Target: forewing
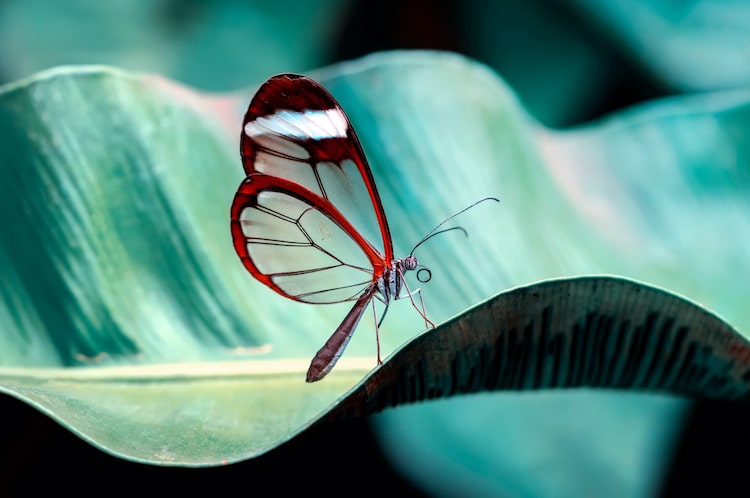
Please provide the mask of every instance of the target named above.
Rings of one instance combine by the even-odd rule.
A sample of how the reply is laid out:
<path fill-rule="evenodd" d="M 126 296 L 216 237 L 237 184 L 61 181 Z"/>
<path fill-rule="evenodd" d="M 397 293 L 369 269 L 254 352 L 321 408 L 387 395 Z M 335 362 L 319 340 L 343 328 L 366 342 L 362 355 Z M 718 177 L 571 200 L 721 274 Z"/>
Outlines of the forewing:
<path fill-rule="evenodd" d="M 231 212 L 231 228 L 235 249 L 246 267 L 256 278 L 284 296 L 299 301 L 319 304 L 356 300 L 383 270 L 385 264 L 381 255 L 374 250 L 330 202 L 296 183 L 264 174 L 254 174 L 247 177 L 240 186 L 235 196 Z"/>
<path fill-rule="evenodd" d="M 253 98 L 244 119 L 241 140 L 241 153 L 246 174 L 261 173 L 284 179 L 302 186 L 331 203 L 372 246 L 390 262 L 393 258 L 392 242 L 382 205 L 369 167 L 358 139 L 343 110 L 330 93 L 313 80 L 300 75 L 284 74 L 272 77 L 263 84 Z"/>

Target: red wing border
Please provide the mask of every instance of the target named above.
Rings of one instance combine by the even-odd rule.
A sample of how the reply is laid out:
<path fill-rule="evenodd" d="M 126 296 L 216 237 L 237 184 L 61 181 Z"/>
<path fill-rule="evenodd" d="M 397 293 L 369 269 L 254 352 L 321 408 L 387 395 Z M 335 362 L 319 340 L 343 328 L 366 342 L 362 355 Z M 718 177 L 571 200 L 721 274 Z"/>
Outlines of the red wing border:
<path fill-rule="evenodd" d="M 247 175 L 260 173 L 285 179 L 303 186 L 312 192 L 338 206 L 355 226 L 368 237 L 372 237 L 370 226 L 363 228 L 356 217 L 366 208 L 348 208 L 328 186 L 330 181 L 339 186 L 342 177 L 351 179 L 351 175 L 358 174 L 364 184 L 377 220 L 377 225 L 383 244 L 382 249 L 386 261 L 393 260 L 393 248 L 386 216 L 370 169 L 358 138 L 342 108 L 330 93 L 312 79 L 296 74 L 280 74 L 269 79 L 261 86 L 253 98 L 244 117 L 240 145 L 243 166 Z M 349 161 L 355 165 L 357 173 L 351 172 L 345 166 Z M 363 203 L 355 191 L 354 202 Z M 334 182 L 329 178 L 339 178 Z"/>
<path fill-rule="evenodd" d="M 358 299 L 363 291 L 381 275 L 386 265 L 386 260 L 351 224 L 330 202 L 296 183 L 264 174 L 255 174 L 247 177 L 240 186 L 234 198 L 231 210 L 231 231 L 235 249 L 243 263 L 253 276 L 283 296 L 298 301 L 317 304 L 349 301 Z"/>

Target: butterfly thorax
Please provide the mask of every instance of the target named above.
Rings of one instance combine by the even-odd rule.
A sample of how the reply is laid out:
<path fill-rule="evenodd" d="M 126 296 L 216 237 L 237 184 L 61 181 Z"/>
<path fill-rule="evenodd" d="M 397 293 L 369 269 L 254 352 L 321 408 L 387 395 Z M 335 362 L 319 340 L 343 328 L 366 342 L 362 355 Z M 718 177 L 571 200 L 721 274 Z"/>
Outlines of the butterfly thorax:
<path fill-rule="evenodd" d="M 417 257 L 411 255 L 404 258 L 400 258 L 392 260 L 390 267 L 386 267 L 383 273 L 377 281 L 378 292 L 382 295 L 384 302 L 387 303 L 399 296 L 403 284 L 404 272 L 416 269 L 418 265 Z"/>

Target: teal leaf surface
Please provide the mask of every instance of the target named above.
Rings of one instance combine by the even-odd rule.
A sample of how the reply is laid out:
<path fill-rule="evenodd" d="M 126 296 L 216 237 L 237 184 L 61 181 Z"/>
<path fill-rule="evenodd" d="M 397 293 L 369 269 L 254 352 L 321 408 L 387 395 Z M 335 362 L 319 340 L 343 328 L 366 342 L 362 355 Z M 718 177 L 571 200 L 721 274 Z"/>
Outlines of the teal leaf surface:
<path fill-rule="evenodd" d="M 228 228 L 228 206 L 242 177 L 237 144 L 241 117 L 253 89 L 229 96 L 206 96 L 163 79 L 98 67 L 57 69 L 0 89 L 0 153 L 3 286 L 0 313 L 0 386 L 4 392 L 30 403 L 103 450 L 134 460 L 171 465 L 211 465 L 245 459 L 267 451 L 318 421 L 370 411 L 351 408 L 363 393 L 403 392 L 404 375 L 382 377 L 405 358 L 418 358 L 445 341 L 438 334 L 471 322 L 467 310 L 478 303 L 506 302 L 536 281 L 595 274 L 616 274 L 663 288 L 688 311 L 701 308 L 672 294 L 679 294 L 717 313 L 710 321 L 732 345 L 736 372 L 746 363 L 744 335 L 750 326 L 742 295 L 748 273 L 747 145 L 742 141 L 750 95 L 738 92 L 657 102 L 573 131 L 553 132 L 531 120 L 504 83 L 484 67 L 452 54 L 395 51 L 311 73 L 337 97 L 349 115 L 366 150 L 388 216 L 397 256 L 403 256 L 436 223 L 483 196 L 499 197 L 501 204 L 483 204 L 455 219 L 470 235 L 446 234 L 420 247 L 417 257 L 432 270 L 433 280 L 421 286 L 429 316 L 435 323 L 454 321 L 409 343 L 425 327 L 406 300 L 393 305 L 380 332 L 385 355 L 404 348 L 366 378 L 375 363 L 374 325 L 364 319 L 339 365 L 323 382 L 307 386 L 303 376 L 310 359 L 347 311 L 347 305 L 309 306 L 283 299 L 246 274 L 233 251 Z M 618 313 L 637 313 L 633 300 L 620 299 Z M 671 394 L 711 395 L 700 390 L 665 388 Z M 501 319 L 485 328 L 491 334 L 505 329 Z M 470 311 L 490 318 L 490 304 Z M 458 400 L 468 413 L 474 410 L 470 397 Z M 652 287 L 627 280 L 631 292 Z M 421 404 L 427 416 L 442 404 Z M 657 390 L 656 383 L 624 387 Z M 420 438 L 419 427 L 409 427 L 409 437 Z M 441 382 L 451 385 L 460 379 L 448 374 Z M 681 408 L 671 404 L 666 410 L 672 418 Z M 396 399 L 400 404 L 421 399 L 416 396 Z M 469 352 L 470 342 L 450 354 Z M 585 285 L 573 277 L 563 285 Z M 575 319 L 585 306 L 569 311 Z M 381 418 L 399 417 L 394 409 Z"/>

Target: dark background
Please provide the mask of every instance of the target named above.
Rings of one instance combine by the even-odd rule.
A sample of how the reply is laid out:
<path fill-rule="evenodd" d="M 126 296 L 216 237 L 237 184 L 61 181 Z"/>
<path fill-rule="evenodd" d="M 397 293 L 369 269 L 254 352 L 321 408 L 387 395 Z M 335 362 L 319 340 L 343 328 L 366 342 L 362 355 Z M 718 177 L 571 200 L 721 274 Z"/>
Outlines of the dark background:
<path fill-rule="evenodd" d="M 334 496 L 425 496 L 422 492 L 400 476 L 383 456 L 365 418 L 308 431 L 262 456 L 224 467 L 199 469 L 169 468 L 132 463 L 109 455 L 93 447 L 34 409 L 8 396 L 1 396 L 0 410 L 6 430 L 0 448 L 0 497 L 35 496 L 42 494 L 72 493 L 76 496 L 105 496 L 114 492 L 134 496 L 184 493 L 194 496 L 203 493 L 213 497 L 219 493 L 243 496 L 285 495 Z M 670 497 L 703 496 L 745 496 L 747 489 L 747 456 L 749 408 L 745 405 L 707 401 L 697 402 L 683 429 L 669 470 L 663 479 L 661 492 L 655 496 Z"/>

